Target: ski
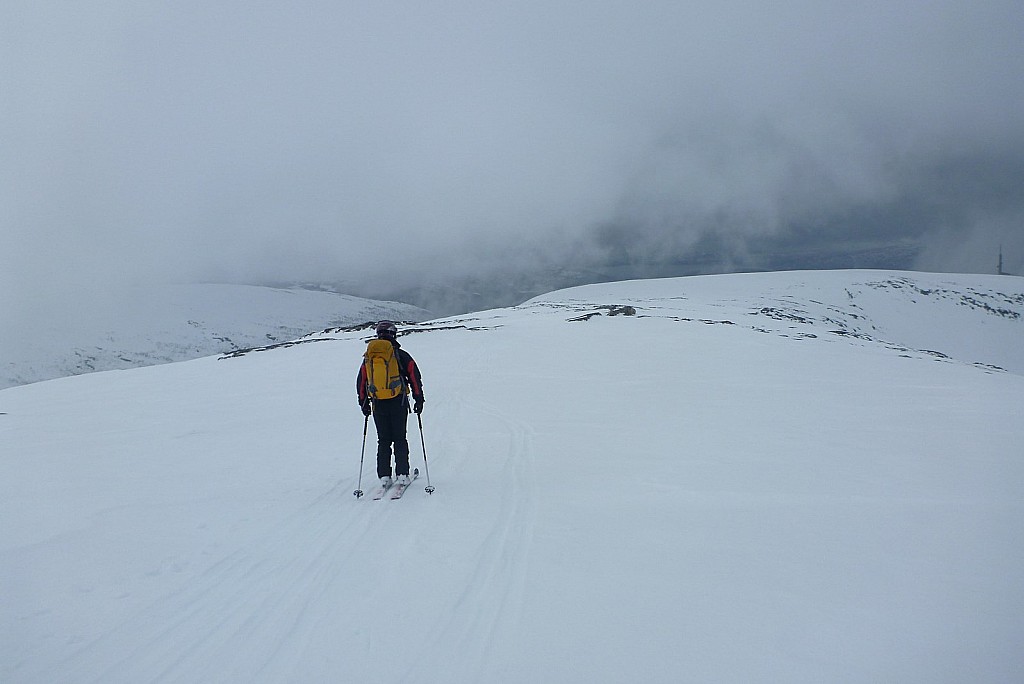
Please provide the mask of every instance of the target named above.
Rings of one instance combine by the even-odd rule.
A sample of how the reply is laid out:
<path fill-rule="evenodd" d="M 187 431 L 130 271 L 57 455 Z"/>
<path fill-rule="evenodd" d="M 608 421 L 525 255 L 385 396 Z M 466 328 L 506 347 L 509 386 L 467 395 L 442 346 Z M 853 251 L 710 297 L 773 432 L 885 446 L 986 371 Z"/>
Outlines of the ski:
<path fill-rule="evenodd" d="M 374 500 L 379 500 L 383 499 L 385 495 L 393 486 L 393 484 L 386 486 L 380 485 L 374 492 L 372 498 Z"/>
<path fill-rule="evenodd" d="M 414 481 L 418 478 L 419 473 L 419 469 L 414 469 L 411 475 L 409 484 L 403 485 L 399 484 L 392 487 L 390 499 L 395 500 L 400 499 L 403 495 L 405 491 L 411 484 Z"/>

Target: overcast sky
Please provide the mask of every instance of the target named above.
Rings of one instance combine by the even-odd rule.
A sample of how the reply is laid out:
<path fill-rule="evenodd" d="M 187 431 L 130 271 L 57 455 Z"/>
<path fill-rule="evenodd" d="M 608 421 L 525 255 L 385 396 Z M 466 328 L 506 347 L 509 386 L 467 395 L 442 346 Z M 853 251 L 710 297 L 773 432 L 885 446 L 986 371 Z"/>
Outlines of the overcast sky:
<path fill-rule="evenodd" d="M 0 288 L 6 324 L 65 292 L 145 280 L 358 280 L 395 272 L 412 279 L 516 267 L 519 259 L 656 260 L 714 243 L 725 269 L 760 244 L 797 250 L 803 245 L 908 244 L 917 249 L 917 268 L 991 272 L 1000 241 L 1006 246 L 1006 266 L 1024 272 L 1024 4 L 1019 0 L 821 0 L 652 2 L 594 0 L 389 2 L 214 0 L 56 2 L 49 0 L 5 0 L 0 9 Z"/>

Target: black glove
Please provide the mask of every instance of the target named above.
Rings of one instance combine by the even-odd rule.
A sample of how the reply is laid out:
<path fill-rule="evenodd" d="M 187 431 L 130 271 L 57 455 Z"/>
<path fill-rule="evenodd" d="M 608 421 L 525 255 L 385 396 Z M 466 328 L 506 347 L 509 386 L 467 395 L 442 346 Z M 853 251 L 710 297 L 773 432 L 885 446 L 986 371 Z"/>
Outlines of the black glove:
<path fill-rule="evenodd" d="M 364 416 L 369 416 L 371 413 L 371 403 L 368 398 L 364 403 L 362 403 L 360 407 L 362 412 Z"/>
<path fill-rule="evenodd" d="M 424 401 L 421 397 L 415 400 L 413 409 L 414 413 L 418 414 L 422 413 Z"/>

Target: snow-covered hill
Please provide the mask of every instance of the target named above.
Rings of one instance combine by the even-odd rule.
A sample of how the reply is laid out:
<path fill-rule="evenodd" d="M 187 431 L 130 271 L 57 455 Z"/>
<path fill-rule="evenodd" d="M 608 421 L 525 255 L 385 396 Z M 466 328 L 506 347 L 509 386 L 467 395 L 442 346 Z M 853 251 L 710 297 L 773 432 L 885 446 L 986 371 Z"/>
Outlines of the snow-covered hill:
<path fill-rule="evenodd" d="M 367 332 L 335 329 L 254 351 L 115 373 L 99 373 L 0 390 L 0 682 L 723 682 L 1015 682 L 1024 667 L 1024 458 L 1024 278 L 880 272 L 800 272 L 687 278 L 594 285 L 556 292 L 517 306 L 408 326 L 402 341 L 423 369 L 427 398 L 422 434 L 410 420 L 414 465 L 428 468 L 434 495 L 424 493 L 426 472 L 400 502 L 355 499 L 364 422 L 355 405 L 353 379 Z M 372 443 L 367 449 L 362 488 L 372 477 Z"/>
<path fill-rule="evenodd" d="M 0 329 L 0 346 L 4 350 L 0 371 L 0 388 L 95 371 L 123 369 L 185 360 L 287 340 L 332 326 L 344 326 L 384 318 L 419 321 L 431 316 L 428 311 L 406 304 L 371 300 L 324 291 L 223 284 L 194 284 L 127 288 L 99 302 L 95 298 L 69 303 L 69 316 L 48 322 L 28 336 L 24 330 Z"/>

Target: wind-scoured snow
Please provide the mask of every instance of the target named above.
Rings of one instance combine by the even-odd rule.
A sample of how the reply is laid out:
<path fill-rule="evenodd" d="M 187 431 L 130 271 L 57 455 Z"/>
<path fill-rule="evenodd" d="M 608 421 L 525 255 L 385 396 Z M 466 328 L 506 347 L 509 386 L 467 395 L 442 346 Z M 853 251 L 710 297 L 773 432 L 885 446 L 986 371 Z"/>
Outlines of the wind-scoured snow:
<path fill-rule="evenodd" d="M 126 288 L 104 299 L 68 296 L 66 315 L 45 322 L 36 330 L 0 329 L 0 388 L 96 371 L 117 370 L 187 360 L 235 350 L 280 342 L 332 326 L 346 326 L 384 318 L 417 321 L 430 317 L 429 312 L 407 304 L 371 300 L 326 291 L 225 284 L 192 284 Z"/>
<path fill-rule="evenodd" d="M 408 326 L 400 341 L 421 365 L 427 399 L 422 434 L 410 418 L 410 439 L 421 476 L 400 501 L 356 499 L 364 421 L 355 403 L 354 380 L 367 332 L 332 329 L 296 344 L 117 373 L 98 373 L 0 390 L 0 682 L 865 682 L 1016 682 L 1024 664 L 1024 278 L 854 271 L 732 275 L 602 284 L 559 291 L 514 307 Z M 371 423 L 361 485 L 368 490 L 374 478 Z"/>

